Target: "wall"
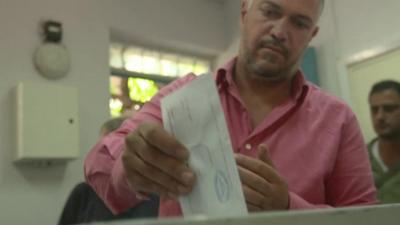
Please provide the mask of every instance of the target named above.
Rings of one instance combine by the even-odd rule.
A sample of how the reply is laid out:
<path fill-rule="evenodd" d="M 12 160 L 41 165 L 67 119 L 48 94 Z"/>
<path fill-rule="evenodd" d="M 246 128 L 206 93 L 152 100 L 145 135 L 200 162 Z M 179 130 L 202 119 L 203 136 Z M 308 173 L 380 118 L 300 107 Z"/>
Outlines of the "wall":
<path fill-rule="evenodd" d="M 225 14 L 227 15 L 226 24 L 226 28 L 227 40 L 228 42 L 224 51 L 217 56 L 216 60 L 216 65 L 219 66 L 223 65 L 226 61 L 237 54 L 238 50 L 240 31 L 240 0 L 227 0 L 224 5 L 225 9 Z"/>
<path fill-rule="evenodd" d="M 341 52 L 341 57 L 346 58 L 363 51 L 378 47 L 382 45 L 386 45 L 391 43 L 400 41 L 400 31 L 398 28 L 400 25 L 400 16 L 399 12 L 400 8 L 400 2 L 395 0 L 376 1 L 374 0 L 335 0 L 335 10 L 338 27 L 338 35 Z"/>
<path fill-rule="evenodd" d="M 315 47 L 317 52 L 317 58 L 318 72 L 320 83 L 321 88 L 336 96 L 342 97 L 342 91 L 338 74 L 336 61 L 338 56 L 341 53 L 338 51 L 337 32 L 337 25 L 336 20 L 334 12 L 334 1 L 325 1 L 325 5 L 323 13 L 318 23 L 319 27 L 319 32 L 312 42 L 311 45 Z"/>
<path fill-rule="evenodd" d="M 348 76 L 346 66 L 351 62 L 355 62 L 369 57 L 394 47 L 400 47 L 400 30 L 398 28 L 400 24 L 400 16 L 398 12 L 400 8 L 400 2 L 395 0 L 387 0 L 382 2 L 371 0 L 354 0 L 348 1 L 342 0 L 338 0 L 334 2 L 334 9 L 337 26 L 337 38 L 336 42 L 340 53 L 336 59 L 341 89 L 342 87 L 342 97 L 347 99 L 351 105 L 351 95 L 347 77 Z M 359 85 L 363 85 L 361 82 Z"/>
<path fill-rule="evenodd" d="M 225 32 L 226 36 L 226 40 L 230 43 L 234 42 L 236 37 L 239 35 L 240 29 L 240 7 L 241 1 L 239 0 L 225 0 L 224 3 L 224 9 L 226 17 L 225 18 L 225 28 L 226 26 Z M 230 45 L 226 45 L 227 48 Z"/>
<path fill-rule="evenodd" d="M 218 1 L 208 0 L 167 0 L 137 0 L 133 1 L 129 0 L 115 0 L 113 1 L 105 1 L 105 7 L 108 12 L 108 20 L 112 29 L 112 39 L 142 44 L 162 48 L 178 50 L 184 53 L 194 53 L 209 57 L 213 57 L 220 53 L 226 46 L 225 17 L 223 11 L 223 4 Z"/>
<path fill-rule="evenodd" d="M 0 60 L 1 64 L 0 69 L 1 78 L 0 89 L 0 224 L 17 225 L 56 224 L 67 196 L 75 184 L 84 179 L 82 173 L 83 169 L 82 158 L 96 141 L 100 124 L 108 117 L 108 84 L 108 30 L 102 18 L 103 13 L 95 0 L 71 0 L 67 1 L 57 0 L 38 0 L 34 1 L 16 0 L 0 0 L 0 7 Z M 26 81 L 76 86 L 79 92 L 80 142 L 81 158 L 74 160 L 67 164 L 41 168 L 13 164 L 12 160 L 15 149 L 15 114 L 12 90 L 18 83 Z M 53 19 L 62 22 L 64 27 L 64 43 L 71 55 L 72 67 L 67 77 L 58 81 L 50 81 L 43 78 L 36 72 L 32 63 L 32 54 L 40 42 L 39 31 L 39 22 L 46 19 Z M 58 134 L 49 134 L 50 138 Z"/>

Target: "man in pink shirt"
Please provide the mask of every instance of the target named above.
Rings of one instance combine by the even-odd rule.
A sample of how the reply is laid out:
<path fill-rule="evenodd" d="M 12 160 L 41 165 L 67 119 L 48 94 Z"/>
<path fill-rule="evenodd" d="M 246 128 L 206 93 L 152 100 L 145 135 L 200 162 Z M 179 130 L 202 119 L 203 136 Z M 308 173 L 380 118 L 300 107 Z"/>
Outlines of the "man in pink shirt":
<path fill-rule="evenodd" d="M 301 56 L 311 40 L 318 32 L 317 22 L 323 7 L 324 0 L 241 0 L 241 40 L 238 56 L 215 72 L 215 80 L 228 127 L 246 202 L 249 212 L 258 211 L 321 208 L 372 204 L 376 202 L 375 191 L 366 149 L 355 116 L 343 102 L 325 93 L 305 80 L 299 66 Z M 117 131 L 100 140 L 87 157 L 85 163 L 85 175 L 87 180 L 115 214 L 133 206 L 143 200 L 147 193 L 154 193 L 161 196 L 159 216 L 181 216 L 181 210 L 175 197 L 190 193 L 196 181 L 196 176 L 186 163 L 190 153 L 182 144 L 163 129 L 160 105 L 160 99 L 195 79 L 195 75 L 188 75 L 172 83 L 164 88 L 132 118 L 124 123 Z"/>

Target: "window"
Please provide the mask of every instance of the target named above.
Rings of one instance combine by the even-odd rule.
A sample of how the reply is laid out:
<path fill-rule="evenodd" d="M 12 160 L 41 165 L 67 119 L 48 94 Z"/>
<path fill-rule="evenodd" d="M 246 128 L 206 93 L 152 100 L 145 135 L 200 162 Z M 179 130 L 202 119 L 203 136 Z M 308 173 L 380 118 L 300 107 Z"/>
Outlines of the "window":
<path fill-rule="evenodd" d="M 146 48 L 134 46 L 127 46 L 117 43 L 113 43 L 110 47 L 110 64 L 111 68 L 110 87 L 110 112 L 113 117 L 129 114 L 139 110 L 142 105 L 153 97 L 157 92 L 161 88 L 168 83 L 177 78 L 192 72 L 198 75 L 211 71 L 211 64 L 210 60 L 191 56 L 184 55 L 168 52 L 164 52 Z"/>

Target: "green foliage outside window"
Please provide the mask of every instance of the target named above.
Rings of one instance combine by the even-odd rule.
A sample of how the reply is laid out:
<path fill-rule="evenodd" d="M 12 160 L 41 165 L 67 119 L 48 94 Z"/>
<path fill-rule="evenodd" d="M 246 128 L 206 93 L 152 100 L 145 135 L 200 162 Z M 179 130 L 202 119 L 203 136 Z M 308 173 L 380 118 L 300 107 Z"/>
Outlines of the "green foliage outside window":
<path fill-rule="evenodd" d="M 111 98 L 109 103 L 111 116 L 114 118 L 114 117 L 118 117 L 121 116 L 123 106 L 122 102 L 117 99 L 113 99 Z"/>
<path fill-rule="evenodd" d="M 126 82 L 126 79 L 124 84 L 124 80 L 120 77 L 112 76 L 110 80 L 110 92 L 112 97 L 109 102 L 111 115 L 112 117 L 116 117 L 121 116 L 124 110 L 134 107 L 134 110 L 138 110 L 138 105 L 133 103 L 144 103 L 148 101 L 157 93 L 159 89 L 154 81 L 145 79 L 137 78 L 128 78 Z M 130 100 L 131 101 L 123 103 L 122 99 L 125 98 L 122 96 L 129 96 Z M 127 84 L 128 88 L 124 92 L 122 87 Z"/>
<path fill-rule="evenodd" d="M 191 72 L 199 75 L 210 71 L 211 64 L 209 60 L 202 58 L 155 50 L 132 45 L 126 46 L 119 43 L 113 43 L 110 47 L 110 67 L 141 74 L 154 74 L 162 76 L 178 77 L 183 76 Z M 137 111 L 143 103 L 147 102 L 157 93 L 159 89 L 154 81 L 150 80 L 131 77 L 127 79 L 115 76 L 111 76 L 111 80 L 110 91 L 111 95 L 110 102 L 110 110 L 113 117 L 119 116 L 123 113 L 128 112 L 131 110 Z"/>
<path fill-rule="evenodd" d="M 149 80 L 145 79 L 135 78 L 129 78 L 128 81 L 128 86 L 130 91 L 129 95 L 132 100 L 135 101 L 144 103 L 148 101 L 158 92 L 158 88 L 154 81 Z"/>

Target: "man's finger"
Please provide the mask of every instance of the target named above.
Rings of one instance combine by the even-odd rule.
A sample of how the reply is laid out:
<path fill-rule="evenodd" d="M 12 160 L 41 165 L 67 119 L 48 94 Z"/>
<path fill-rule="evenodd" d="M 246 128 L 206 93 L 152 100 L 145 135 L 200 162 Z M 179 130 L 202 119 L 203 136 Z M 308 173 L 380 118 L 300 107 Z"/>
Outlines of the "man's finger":
<path fill-rule="evenodd" d="M 160 126 L 156 124 L 145 123 L 139 126 L 138 132 L 141 137 L 149 144 L 160 150 L 166 154 L 171 156 L 181 161 L 186 162 L 189 156 L 189 151 L 178 141 L 174 137 L 168 133 Z"/>
<path fill-rule="evenodd" d="M 263 161 L 259 159 L 254 158 L 246 156 L 240 154 L 236 154 L 235 156 L 237 165 L 248 170 L 253 172 L 253 173 L 257 174 L 263 178 L 271 183 L 273 183 L 280 180 L 280 178 L 273 167 Z"/>
<path fill-rule="evenodd" d="M 195 177 L 193 173 L 186 165 L 186 164 L 168 155 L 152 146 L 148 145 L 143 138 L 137 135 L 132 135 L 126 140 L 127 148 L 135 148 L 135 151 L 129 154 L 123 154 L 127 157 L 123 157 L 125 166 L 135 170 L 145 176 L 147 176 L 151 179 L 160 182 L 168 187 L 173 187 L 178 188 L 180 193 L 183 194 L 187 191 L 184 191 L 190 189 L 195 181 Z M 175 180 L 171 178 L 176 178 L 174 179 L 181 184 L 167 185 Z"/>
<path fill-rule="evenodd" d="M 168 195 L 168 193 L 172 193 L 167 189 L 143 176 L 135 171 L 130 171 L 130 172 L 127 176 L 128 181 L 130 184 L 131 188 L 140 193 L 141 192 L 150 193 L 154 193 L 158 195 Z"/>
<path fill-rule="evenodd" d="M 260 144 L 258 147 L 258 158 L 272 167 L 275 168 L 274 164 L 270 158 L 269 155 L 267 147 L 265 144 Z"/>
<path fill-rule="evenodd" d="M 155 167 L 151 164 L 147 163 L 140 158 L 133 154 L 131 157 L 125 159 L 126 168 L 130 171 L 133 171 L 142 176 L 147 178 L 149 182 L 152 182 L 156 186 L 160 186 L 167 190 L 168 194 L 172 194 L 176 196 L 183 194 L 186 194 L 190 192 L 191 188 L 190 186 L 186 186 L 182 184 L 177 180 L 168 174 L 163 172 L 159 168 Z"/>
<path fill-rule="evenodd" d="M 258 192 L 254 190 L 246 185 L 242 185 L 242 187 L 245 199 L 246 199 L 246 202 L 255 206 L 259 206 L 261 208 L 262 203 L 263 205 L 263 200 L 264 196 Z"/>
<path fill-rule="evenodd" d="M 252 205 L 251 203 L 247 203 L 246 202 L 247 206 L 249 212 L 261 212 L 262 210 L 263 209 L 258 206 Z"/>
<path fill-rule="evenodd" d="M 240 166 L 238 166 L 238 170 L 239 174 L 242 184 L 248 188 L 252 188 L 251 189 L 259 194 L 259 196 L 267 195 L 270 193 L 271 185 L 266 179 L 251 171 L 244 168 Z"/>

